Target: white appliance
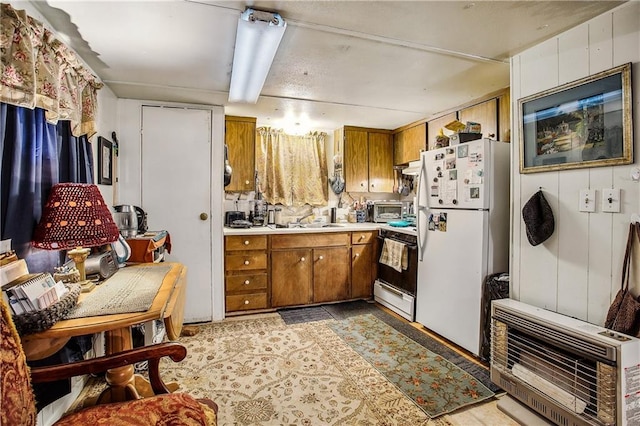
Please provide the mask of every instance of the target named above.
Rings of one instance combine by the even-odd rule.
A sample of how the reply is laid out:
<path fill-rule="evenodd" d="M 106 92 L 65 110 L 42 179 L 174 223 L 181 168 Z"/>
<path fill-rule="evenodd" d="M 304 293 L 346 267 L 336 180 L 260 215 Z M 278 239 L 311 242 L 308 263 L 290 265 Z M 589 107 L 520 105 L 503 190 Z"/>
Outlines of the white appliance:
<path fill-rule="evenodd" d="M 481 332 L 481 302 L 484 278 L 489 274 L 508 271 L 509 223 L 509 194 L 510 147 L 508 143 L 480 139 L 466 143 L 422 152 L 416 205 L 418 244 L 418 275 L 416 301 L 416 321 L 477 356 L 480 352 Z"/>
<path fill-rule="evenodd" d="M 492 301 L 491 354 L 491 379 L 514 398 L 538 413 L 559 425 L 569 426 L 640 425 L 640 411 L 638 407 L 640 400 L 640 340 L 580 320 L 509 299 Z"/>

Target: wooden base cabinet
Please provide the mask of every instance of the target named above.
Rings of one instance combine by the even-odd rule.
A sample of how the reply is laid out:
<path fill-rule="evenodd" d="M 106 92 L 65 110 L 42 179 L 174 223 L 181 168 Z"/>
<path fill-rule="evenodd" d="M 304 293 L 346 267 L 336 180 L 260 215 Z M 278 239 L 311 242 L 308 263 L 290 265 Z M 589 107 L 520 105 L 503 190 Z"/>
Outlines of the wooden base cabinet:
<path fill-rule="evenodd" d="M 349 274 L 350 270 L 349 249 L 348 247 L 313 249 L 313 303 L 331 302 L 342 300 L 346 300 L 350 298 L 350 285 Z"/>
<path fill-rule="evenodd" d="M 271 305 L 274 307 L 279 307 L 310 304 L 313 300 L 311 291 L 312 275 L 312 249 L 292 249 L 294 250 L 273 251 L 271 255 L 271 275 L 273 284 L 271 295 Z"/>
<path fill-rule="evenodd" d="M 225 292 L 226 312 L 235 314 L 267 309 L 344 301 L 354 299 L 372 297 L 377 264 L 375 257 L 378 231 L 358 232 L 341 232 L 238 236 L 225 236 Z"/>
<path fill-rule="evenodd" d="M 366 231 L 364 232 L 352 232 L 351 263 L 352 280 L 351 293 L 351 298 L 370 298 L 373 294 L 373 282 L 377 274 L 377 261 L 375 258 L 378 231 Z"/>
<path fill-rule="evenodd" d="M 269 308 L 268 297 L 268 270 L 267 235 L 252 235 L 250 236 L 225 236 L 225 312 L 230 312 L 265 309 Z"/>
<path fill-rule="evenodd" d="M 349 259 L 350 233 L 327 233 L 325 234 L 291 234 L 275 235 L 271 236 L 271 304 L 272 308 L 345 300 L 350 299 L 350 263 Z"/>

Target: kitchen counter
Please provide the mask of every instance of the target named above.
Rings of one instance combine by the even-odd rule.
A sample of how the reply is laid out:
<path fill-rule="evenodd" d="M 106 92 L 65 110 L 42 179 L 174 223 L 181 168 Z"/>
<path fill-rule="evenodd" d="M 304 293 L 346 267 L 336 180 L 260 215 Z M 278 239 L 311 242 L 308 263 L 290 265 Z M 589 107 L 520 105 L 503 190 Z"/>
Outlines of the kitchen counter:
<path fill-rule="evenodd" d="M 386 224 L 380 223 L 343 223 L 329 224 L 323 227 L 313 227 L 277 228 L 273 225 L 261 226 L 257 226 L 249 228 L 234 228 L 224 227 L 223 233 L 225 236 L 234 235 L 265 235 L 288 234 L 317 233 L 344 232 L 374 231 L 379 229 Z"/>

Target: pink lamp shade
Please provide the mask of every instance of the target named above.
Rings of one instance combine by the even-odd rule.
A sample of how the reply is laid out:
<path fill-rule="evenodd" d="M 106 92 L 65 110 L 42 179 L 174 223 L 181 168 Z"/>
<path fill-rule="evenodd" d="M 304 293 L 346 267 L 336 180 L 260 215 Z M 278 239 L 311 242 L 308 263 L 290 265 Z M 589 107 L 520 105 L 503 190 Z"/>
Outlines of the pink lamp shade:
<path fill-rule="evenodd" d="M 62 183 L 53 186 L 43 212 L 41 219 L 34 232 L 32 243 L 34 247 L 50 250 L 65 250 L 80 247 L 91 247 L 104 245 L 116 241 L 119 236 L 119 230 L 97 186 L 92 184 Z"/>

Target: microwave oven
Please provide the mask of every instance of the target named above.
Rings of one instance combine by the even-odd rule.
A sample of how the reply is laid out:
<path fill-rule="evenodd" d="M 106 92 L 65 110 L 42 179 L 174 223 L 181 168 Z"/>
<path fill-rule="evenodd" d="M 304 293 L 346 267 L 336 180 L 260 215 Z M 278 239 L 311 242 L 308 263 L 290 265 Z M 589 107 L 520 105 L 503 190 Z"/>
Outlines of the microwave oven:
<path fill-rule="evenodd" d="M 403 203 L 400 201 L 374 201 L 372 207 L 372 216 L 373 222 L 383 223 L 391 221 L 398 220 L 402 219 L 403 213 Z"/>

